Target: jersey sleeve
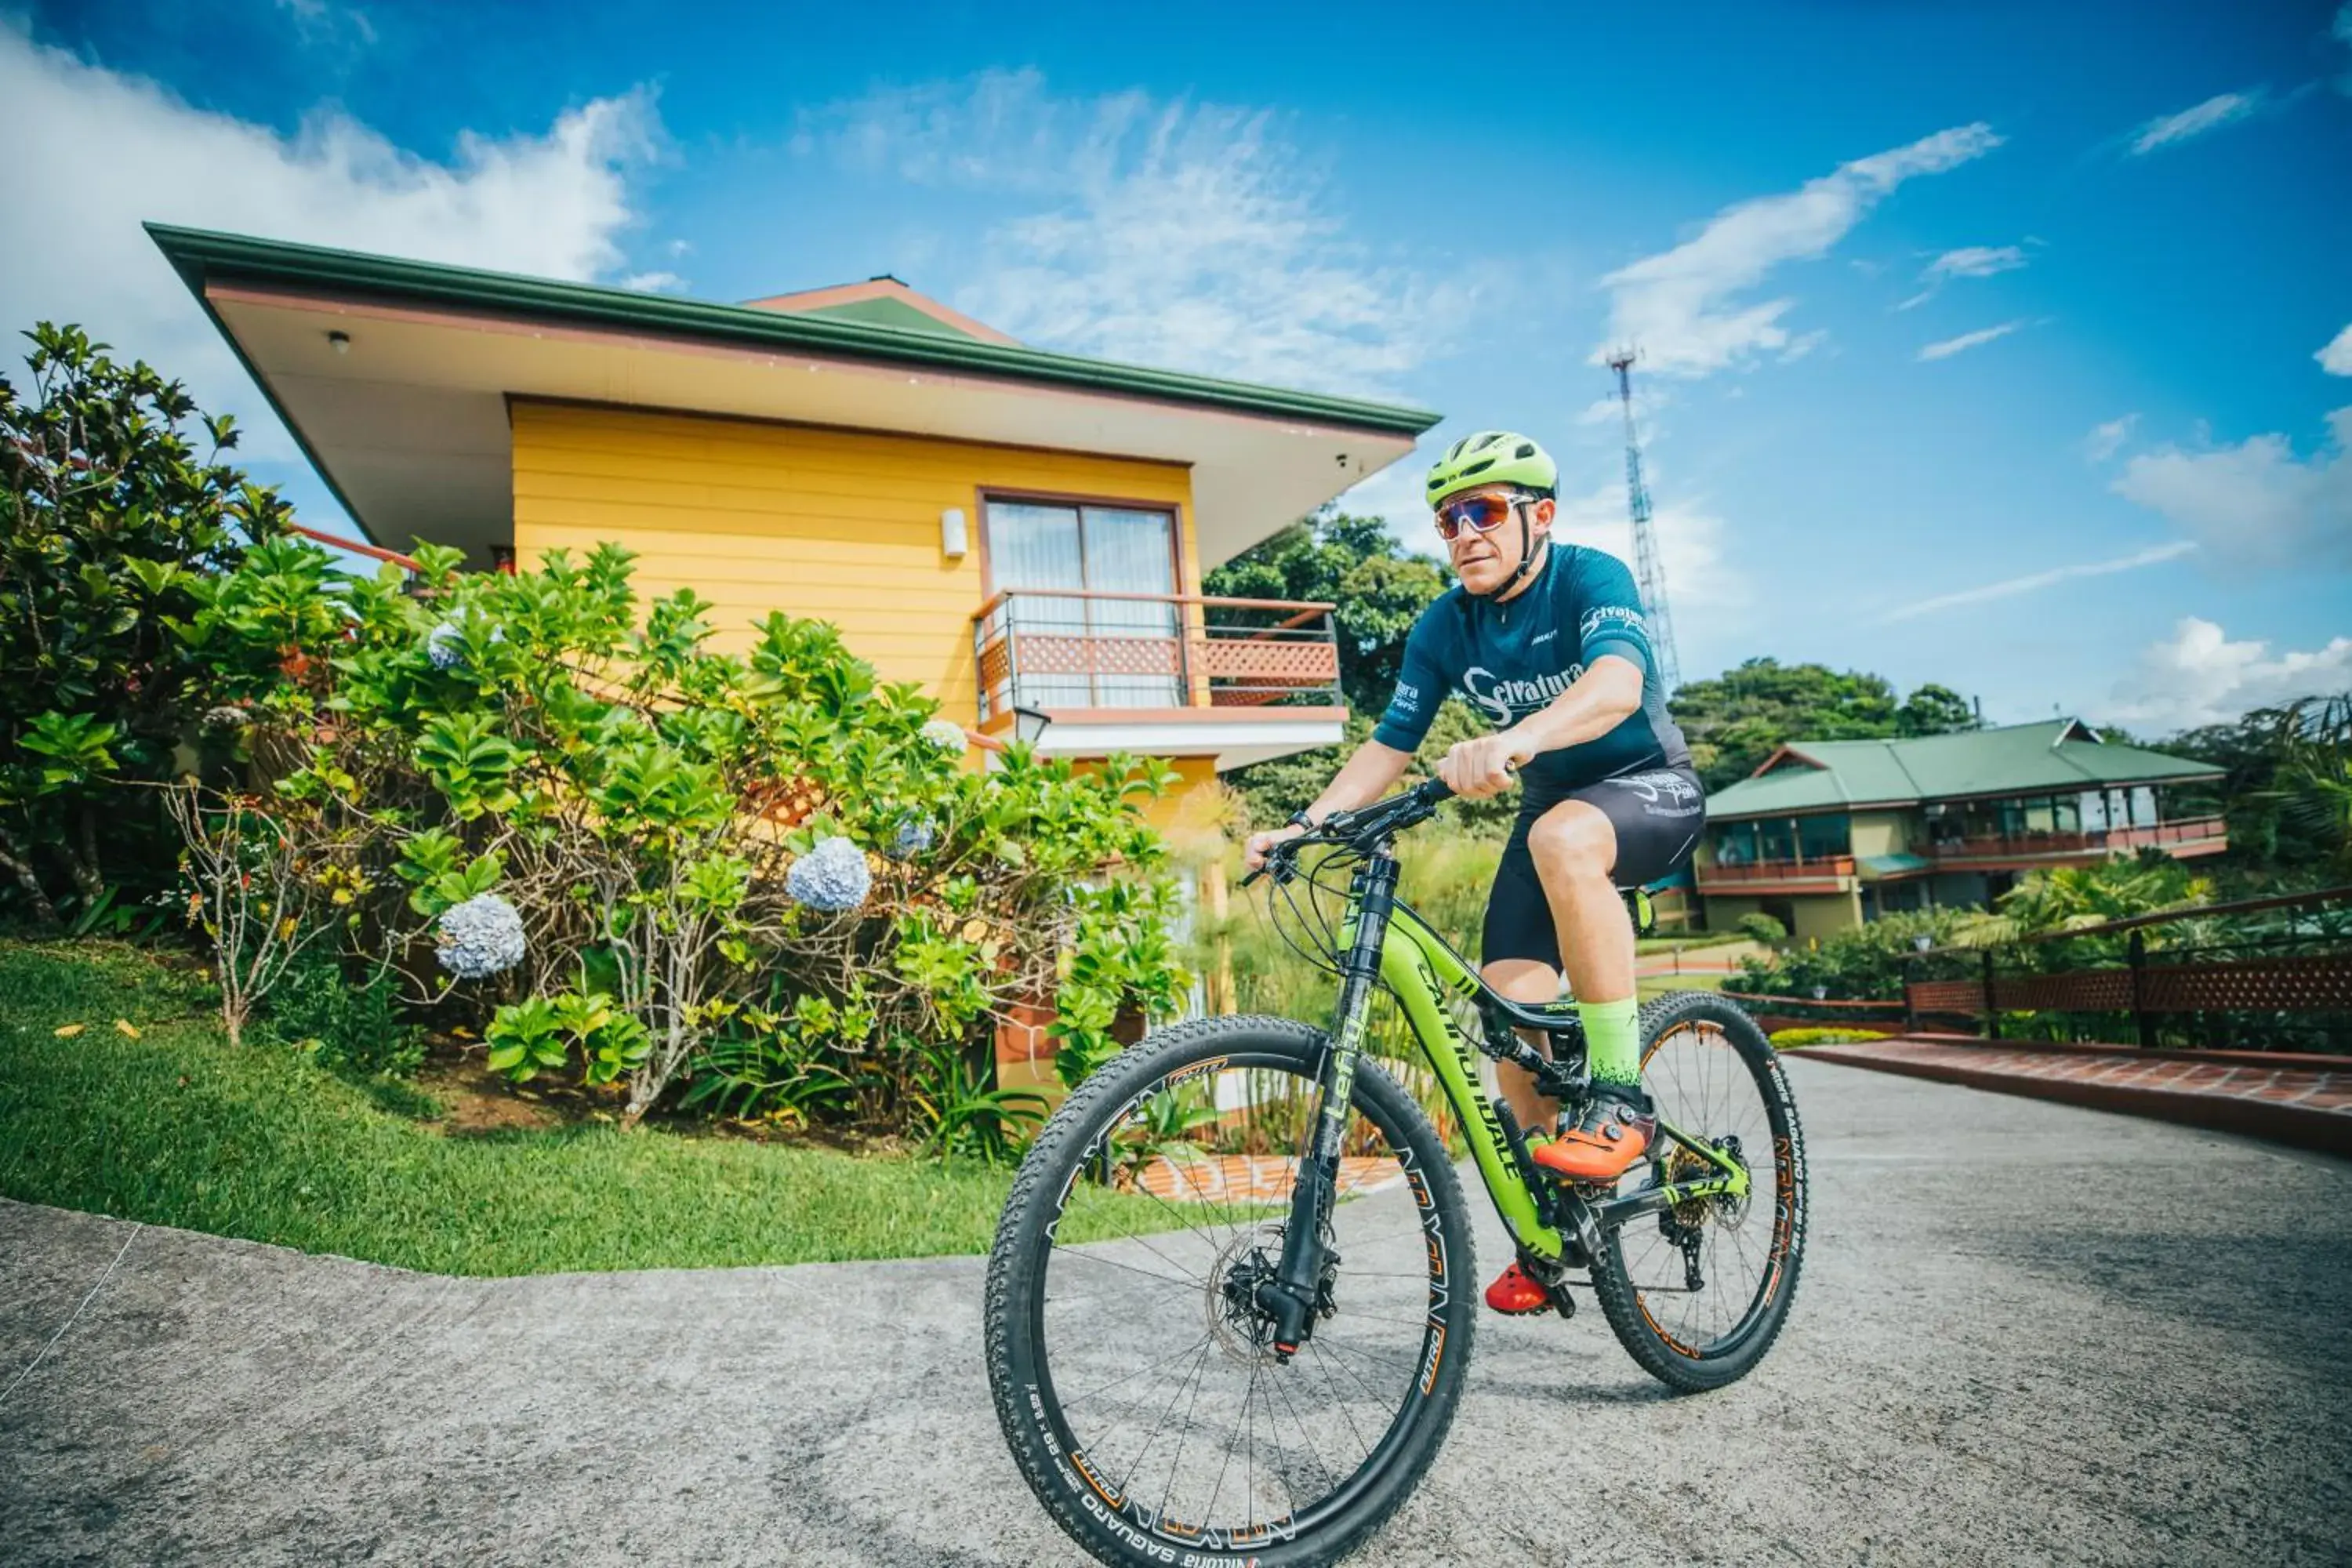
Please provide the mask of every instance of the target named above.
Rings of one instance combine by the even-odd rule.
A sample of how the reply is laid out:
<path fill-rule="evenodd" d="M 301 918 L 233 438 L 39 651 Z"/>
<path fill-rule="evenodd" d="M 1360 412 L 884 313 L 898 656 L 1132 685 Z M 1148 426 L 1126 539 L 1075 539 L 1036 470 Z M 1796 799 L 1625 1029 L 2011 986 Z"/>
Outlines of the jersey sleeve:
<path fill-rule="evenodd" d="M 1440 618 L 1453 610 L 1443 597 L 1423 612 L 1407 638 L 1398 681 L 1391 700 L 1371 739 L 1396 751 L 1412 752 L 1426 735 L 1437 710 L 1461 671 L 1451 668 L 1456 661 L 1454 640 L 1449 637 Z"/>
<path fill-rule="evenodd" d="M 1589 668 L 1597 658 L 1609 653 L 1629 659 L 1647 675 L 1654 663 L 1638 592 L 1631 574 L 1622 563 L 1603 552 L 1589 551 L 1584 552 L 1570 585 L 1582 664 Z"/>

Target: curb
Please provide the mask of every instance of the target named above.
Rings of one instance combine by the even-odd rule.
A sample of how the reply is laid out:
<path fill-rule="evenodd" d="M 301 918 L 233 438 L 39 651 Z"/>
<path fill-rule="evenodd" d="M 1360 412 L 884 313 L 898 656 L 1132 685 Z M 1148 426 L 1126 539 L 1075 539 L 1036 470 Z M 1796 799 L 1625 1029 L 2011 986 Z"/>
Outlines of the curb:
<path fill-rule="evenodd" d="M 2032 1077 L 1929 1059 L 1869 1055 L 1843 1047 L 1818 1046 L 1791 1054 L 1803 1060 L 1822 1059 L 1843 1065 L 2245 1135 L 2352 1159 L 2352 1115 L 2256 1099 L 2132 1086 Z M 2118 1052 L 2119 1056 L 2147 1056 L 2153 1053 Z"/>

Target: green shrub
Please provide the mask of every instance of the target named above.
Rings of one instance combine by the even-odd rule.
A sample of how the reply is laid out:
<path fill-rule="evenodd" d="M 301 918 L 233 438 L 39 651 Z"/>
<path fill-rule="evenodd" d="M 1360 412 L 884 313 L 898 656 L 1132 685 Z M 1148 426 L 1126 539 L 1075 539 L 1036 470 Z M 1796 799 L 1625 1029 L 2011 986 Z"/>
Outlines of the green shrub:
<path fill-rule="evenodd" d="M 1735 923 L 1738 931 L 1748 938 L 1769 947 L 1777 947 L 1787 940 L 1788 929 L 1775 917 L 1759 910 L 1739 916 Z"/>
<path fill-rule="evenodd" d="M 1739 973 L 1727 979 L 1725 991 L 1808 997 L 1819 991 L 1828 1000 L 1881 1000 L 1899 998 L 1907 979 L 1964 978 L 1974 973 L 1975 960 L 1966 955 L 1942 955 L 1923 961 L 1918 958 L 1920 938 L 1932 947 L 1947 946 L 1983 919 L 1979 911 L 1942 909 L 1886 914 L 1877 921 L 1833 933 L 1811 948 L 1784 950 L 1763 959 L 1743 958 Z"/>
<path fill-rule="evenodd" d="M 827 625 L 772 614 L 742 654 L 715 651 L 708 605 L 688 589 L 641 605 L 626 552 L 609 545 L 517 574 L 460 574 L 455 552 L 420 545 L 421 582 L 341 577 L 316 546 L 271 539 L 218 583 L 190 636 L 207 661 L 211 700 L 236 717 L 237 772 L 188 811 L 192 907 L 223 947 L 299 949 L 306 926 L 330 921 L 347 962 L 381 954 L 407 998 L 467 1011 L 482 1026 L 493 1067 L 519 1078 L 558 1069 L 625 1086 L 625 1124 L 667 1099 L 747 1115 L 789 1109 L 950 1147 L 999 1152 L 1027 1110 L 981 1088 L 993 1018 L 1014 1004 L 1052 997 L 1073 1072 L 1097 1062 L 1122 1012 L 1167 1016 L 1190 984 L 1165 936 L 1174 898 L 1160 844 L 1137 808 L 1174 776 L 1159 764 L 1120 757 L 1085 772 L 1014 746 L 985 772 L 964 765 L 965 738 L 915 686 L 883 684 Z M 267 877 L 212 841 L 229 830 Z"/>
<path fill-rule="evenodd" d="M 363 1076 L 409 1076 L 423 1063 L 422 1030 L 403 1019 L 398 1004 L 396 975 L 387 968 L 378 968 L 355 984 L 334 959 L 313 950 L 298 960 L 268 994 L 267 1005 L 268 1032 L 282 1043 L 311 1052 L 322 1066 Z"/>

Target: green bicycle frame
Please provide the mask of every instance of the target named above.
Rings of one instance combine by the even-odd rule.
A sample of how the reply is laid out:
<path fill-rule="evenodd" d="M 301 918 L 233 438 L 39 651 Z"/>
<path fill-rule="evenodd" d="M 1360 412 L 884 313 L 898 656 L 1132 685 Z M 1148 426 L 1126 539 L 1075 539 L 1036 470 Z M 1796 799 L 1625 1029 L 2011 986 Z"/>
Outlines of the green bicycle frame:
<path fill-rule="evenodd" d="M 1276 1347 L 1287 1352 L 1306 1327 L 1323 1258 L 1322 1219 L 1328 1215 L 1352 1089 L 1376 983 L 1384 984 L 1396 998 L 1457 1120 L 1490 1196 L 1523 1255 L 1559 1266 L 1566 1257 L 1562 1221 L 1577 1237 L 1588 1259 L 1597 1257 L 1601 1230 L 1696 1199 L 1748 1195 L 1750 1176 L 1738 1161 L 1660 1118 L 1660 1134 L 1706 1162 L 1706 1174 L 1619 1197 L 1592 1199 L 1539 1175 L 1502 1101 L 1486 1098 L 1479 1082 L 1478 1055 L 1534 1057 L 1507 1026 L 1489 1026 L 1490 1041 L 1473 1042 L 1444 1002 L 1449 993 L 1487 1003 L 1498 1001 L 1468 963 L 1394 893 L 1399 872 L 1394 857 L 1384 850 L 1369 855 L 1353 879 L 1342 935 L 1347 946 L 1339 1008 L 1323 1078 L 1317 1131 L 1293 1195 L 1293 1221 L 1286 1228 L 1284 1257 L 1265 1302 L 1277 1318 Z M 1575 1029 L 1573 1013 L 1557 1011 L 1562 1033 Z"/>

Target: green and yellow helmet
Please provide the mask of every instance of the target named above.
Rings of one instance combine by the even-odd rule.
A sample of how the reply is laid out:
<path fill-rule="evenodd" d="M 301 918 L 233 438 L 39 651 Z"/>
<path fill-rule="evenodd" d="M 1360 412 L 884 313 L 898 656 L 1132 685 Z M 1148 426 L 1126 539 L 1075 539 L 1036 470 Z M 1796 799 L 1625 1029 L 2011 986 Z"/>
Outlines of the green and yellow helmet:
<path fill-rule="evenodd" d="M 1480 486 L 1501 483 L 1512 484 L 1549 496 L 1555 489 L 1558 475 L 1557 464 L 1534 440 L 1512 431 L 1486 430 L 1465 436 L 1450 447 L 1428 471 L 1425 486 L 1427 501 L 1433 508 L 1454 494 Z"/>

